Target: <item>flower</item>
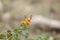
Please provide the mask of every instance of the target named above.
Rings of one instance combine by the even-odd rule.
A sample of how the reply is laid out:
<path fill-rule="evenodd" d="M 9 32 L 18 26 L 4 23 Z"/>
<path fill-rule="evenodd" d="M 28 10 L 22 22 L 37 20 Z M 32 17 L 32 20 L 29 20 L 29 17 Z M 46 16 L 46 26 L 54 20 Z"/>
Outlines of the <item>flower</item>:
<path fill-rule="evenodd" d="M 26 21 L 21 21 L 21 23 L 20 21 L 21 25 L 25 25 L 26 23 Z"/>

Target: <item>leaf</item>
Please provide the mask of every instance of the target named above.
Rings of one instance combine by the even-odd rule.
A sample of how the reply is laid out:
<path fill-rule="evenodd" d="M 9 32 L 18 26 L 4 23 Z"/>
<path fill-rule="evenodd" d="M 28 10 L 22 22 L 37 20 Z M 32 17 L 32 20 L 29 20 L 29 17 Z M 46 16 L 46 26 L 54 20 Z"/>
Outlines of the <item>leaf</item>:
<path fill-rule="evenodd" d="M 2 39 L 6 36 L 4 34 L 0 34 L 0 39 Z"/>
<path fill-rule="evenodd" d="M 22 33 L 25 37 L 26 39 L 28 36 L 28 32 L 26 31 L 22 31 Z"/>
<path fill-rule="evenodd" d="M 7 39 L 10 40 L 14 39 L 13 38 L 13 36 L 11 36 Z"/>

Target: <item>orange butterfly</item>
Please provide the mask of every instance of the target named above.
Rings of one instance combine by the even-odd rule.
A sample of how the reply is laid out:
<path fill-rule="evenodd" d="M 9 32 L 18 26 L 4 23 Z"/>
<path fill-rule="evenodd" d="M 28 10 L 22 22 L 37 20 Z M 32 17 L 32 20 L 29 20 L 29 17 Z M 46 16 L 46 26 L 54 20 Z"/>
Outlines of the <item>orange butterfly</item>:
<path fill-rule="evenodd" d="M 23 25 L 30 25 L 30 21 L 32 18 L 32 16 L 28 17 L 25 16 L 25 20 L 23 20 L 20 22 L 22 26 Z"/>

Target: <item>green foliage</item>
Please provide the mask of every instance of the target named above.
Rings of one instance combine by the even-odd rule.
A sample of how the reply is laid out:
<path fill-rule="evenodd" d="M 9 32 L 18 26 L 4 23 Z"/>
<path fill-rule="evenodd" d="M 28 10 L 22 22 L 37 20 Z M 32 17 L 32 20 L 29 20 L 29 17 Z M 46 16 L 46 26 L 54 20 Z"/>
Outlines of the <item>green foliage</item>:
<path fill-rule="evenodd" d="M 6 37 L 6 39 L 11 40 L 21 40 L 20 36 L 21 38 L 21 34 L 25 39 L 23 40 L 30 40 L 28 37 L 28 35 L 29 27 L 26 25 L 23 26 L 19 26 L 19 28 L 15 28 L 13 32 L 12 34 L 12 32 L 8 30 L 6 35 L 2 34 L 0 35 L 0 39 L 5 39 L 2 37 Z M 40 34 L 39 36 L 32 37 L 31 40 L 48 40 L 48 36 Z M 24 29 L 23 30 L 23 28 L 24 28 Z"/>
<path fill-rule="evenodd" d="M 10 40 L 14 39 L 13 38 L 13 36 L 11 36 L 7 39 Z"/>
<path fill-rule="evenodd" d="M 0 39 L 2 39 L 6 36 L 4 34 L 0 34 Z"/>
<path fill-rule="evenodd" d="M 21 39 L 28 40 L 48 40 L 51 35 L 50 34 L 45 32 L 41 32 L 40 34 L 30 38 L 28 38 L 29 26 L 27 25 L 21 26 L 19 25 L 17 29 L 16 27 L 12 33 L 9 29 L 6 33 L 0 34 L 0 39 L 7 40 L 23 40 Z M 57 39 L 60 40 L 58 39 L 60 36 L 54 36 L 56 40 Z M 21 37 L 22 35 L 22 39 Z M 24 29 L 23 30 L 23 28 L 24 28 Z"/>

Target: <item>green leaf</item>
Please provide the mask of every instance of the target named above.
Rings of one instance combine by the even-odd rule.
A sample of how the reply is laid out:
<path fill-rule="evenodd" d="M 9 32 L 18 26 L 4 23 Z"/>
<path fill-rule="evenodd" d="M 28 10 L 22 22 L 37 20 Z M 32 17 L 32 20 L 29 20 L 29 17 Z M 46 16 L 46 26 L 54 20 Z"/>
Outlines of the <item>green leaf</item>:
<path fill-rule="evenodd" d="M 7 39 L 10 40 L 14 39 L 13 38 L 13 36 L 11 36 Z"/>
<path fill-rule="evenodd" d="M 2 39 L 6 36 L 4 34 L 0 34 L 0 39 Z"/>
<path fill-rule="evenodd" d="M 28 36 L 28 32 L 26 31 L 22 31 L 22 33 L 25 37 L 26 39 Z"/>

